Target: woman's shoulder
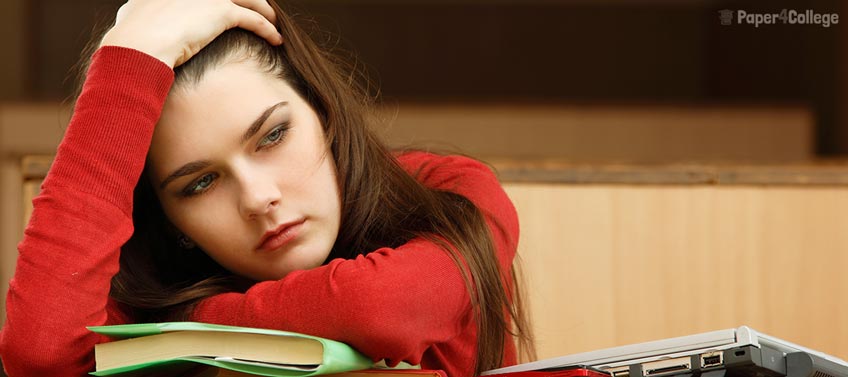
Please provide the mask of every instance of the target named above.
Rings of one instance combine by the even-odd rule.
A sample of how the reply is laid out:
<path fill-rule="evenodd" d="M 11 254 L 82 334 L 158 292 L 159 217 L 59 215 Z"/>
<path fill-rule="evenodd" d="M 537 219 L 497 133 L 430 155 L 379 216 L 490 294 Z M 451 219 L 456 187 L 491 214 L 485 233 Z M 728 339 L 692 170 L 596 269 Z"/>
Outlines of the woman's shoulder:
<path fill-rule="evenodd" d="M 459 184 L 466 185 L 475 181 L 479 184 L 494 184 L 500 186 L 494 171 L 482 161 L 467 156 L 454 154 L 437 154 L 425 151 L 414 150 L 410 151 L 397 152 L 396 157 L 400 165 L 410 174 L 425 185 L 432 188 L 451 190 Z"/>
<path fill-rule="evenodd" d="M 514 206 L 502 186 L 495 172 L 490 166 L 479 160 L 464 155 L 443 155 L 420 151 L 406 151 L 396 155 L 398 161 L 403 168 L 424 185 L 432 189 L 450 191 L 463 196 L 470 200 L 485 213 L 501 218 L 501 222 L 510 223 L 517 222 Z"/>
<path fill-rule="evenodd" d="M 442 155 L 419 151 L 398 153 L 397 160 L 413 177 L 424 185 L 432 189 L 448 191 L 461 195 L 471 201 L 491 223 L 495 243 L 502 246 L 498 248 L 504 253 L 499 259 L 504 263 L 501 267 L 507 270 L 513 258 L 519 235 L 519 223 L 516 209 L 492 168 L 480 160 L 460 155 Z"/>

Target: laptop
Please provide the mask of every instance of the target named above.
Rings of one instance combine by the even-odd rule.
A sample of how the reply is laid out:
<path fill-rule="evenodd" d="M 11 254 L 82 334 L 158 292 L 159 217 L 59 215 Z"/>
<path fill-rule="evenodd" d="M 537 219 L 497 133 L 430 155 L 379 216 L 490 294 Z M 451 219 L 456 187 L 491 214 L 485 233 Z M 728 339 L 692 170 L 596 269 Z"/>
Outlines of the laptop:
<path fill-rule="evenodd" d="M 531 370 L 549 370 L 576 365 L 588 366 L 608 372 L 615 377 L 663 377 L 689 375 L 701 375 L 705 377 L 735 376 L 733 375 L 804 377 L 848 377 L 848 362 L 827 354 L 813 350 L 764 334 L 746 326 L 736 328 L 623 346 L 553 358 L 484 372 L 484 376 Z"/>

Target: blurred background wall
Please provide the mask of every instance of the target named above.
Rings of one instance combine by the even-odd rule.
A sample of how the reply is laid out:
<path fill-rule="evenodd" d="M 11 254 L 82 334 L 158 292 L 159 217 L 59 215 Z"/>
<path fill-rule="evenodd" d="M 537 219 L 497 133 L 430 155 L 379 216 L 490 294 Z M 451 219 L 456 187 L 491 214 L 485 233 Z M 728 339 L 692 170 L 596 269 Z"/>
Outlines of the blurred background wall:
<path fill-rule="evenodd" d="M 558 161 L 573 164 L 731 164 L 800 165 L 845 160 L 848 150 L 848 14 L 845 2 L 834 0 L 786 1 L 642 0 L 290 0 L 306 22 L 327 31 L 315 35 L 318 40 L 346 55 L 370 76 L 387 121 L 377 129 L 393 146 L 414 145 L 468 153 L 484 159 L 518 162 Z M 114 14 L 122 0 L 3 0 L 0 4 L 0 152 L 2 180 L 0 188 L 0 274 L 5 282 L 14 269 L 15 246 L 20 238 L 28 197 L 20 181 L 28 175 L 21 163 L 25 156 L 53 153 L 69 116 L 68 101 L 76 84 L 74 66 L 93 29 Z M 719 206 L 731 208 L 729 214 L 693 210 L 692 202 L 702 200 L 704 185 L 685 192 L 679 202 L 657 205 L 675 214 L 662 217 L 661 226 L 680 224 L 679 218 L 702 219 L 705 212 L 713 220 L 704 227 L 693 225 L 693 232 L 724 227 L 728 219 L 751 220 L 743 225 L 755 229 L 773 229 L 776 237 L 801 228 L 821 212 L 802 216 L 795 212 L 784 215 L 797 223 L 770 225 L 772 208 L 787 199 L 770 191 L 764 206 L 742 216 L 732 210 L 744 207 L 759 191 L 740 197 L 732 190 Z M 632 218 L 633 234 L 591 233 L 594 226 L 567 235 L 619 240 L 624 246 L 657 217 L 639 217 L 656 209 L 639 207 L 646 197 L 619 193 L 619 186 L 553 195 L 566 203 L 562 210 L 596 216 L 596 208 L 576 199 L 586 195 L 604 206 L 624 194 L 625 218 Z M 846 250 L 845 237 L 836 238 L 844 221 L 845 192 L 839 190 L 824 195 L 814 190 L 788 193 L 801 212 L 812 199 L 829 215 L 805 232 L 836 256 Z M 836 25 L 752 25 L 720 22 L 722 9 L 774 14 L 785 8 L 838 14 L 847 18 Z M 547 348 L 547 355 L 628 342 L 740 323 L 745 316 L 726 316 L 726 322 L 642 333 L 614 334 L 593 343 Z M 550 202 L 532 204 L 536 187 L 512 186 L 510 190 L 528 218 L 524 223 L 549 224 Z M 823 347 L 848 353 L 848 328 L 844 328 Z M 704 239 L 731 237 L 723 249 L 740 250 L 733 235 L 709 233 Z M 777 238 L 756 249 L 765 256 L 782 240 Z M 824 181 L 844 189 L 843 171 Z M 612 284 L 623 289 L 636 283 L 635 277 Z M 662 190 L 649 193 L 652 201 L 670 197 Z M 848 293 L 848 280 L 834 281 L 840 292 Z M 783 322 L 763 320 L 761 326 L 797 322 L 794 317 Z M 598 258 L 595 263 L 603 269 L 611 259 Z M 638 319 L 663 321 L 647 312 Z M 540 238 L 527 244 L 561 243 Z M 662 250 L 654 244 L 646 243 L 643 250 Z M 559 320 L 568 332 L 574 322 Z M 796 330 L 774 326 L 782 334 Z M 613 224 L 620 213 L 610 209 Z M 622 324 L 628 320 L 619 318 L 611 323 Z M 619 290 L 619 296 L 637 297 Z M 794 333 L 804 336 L 803 326 Z"/>

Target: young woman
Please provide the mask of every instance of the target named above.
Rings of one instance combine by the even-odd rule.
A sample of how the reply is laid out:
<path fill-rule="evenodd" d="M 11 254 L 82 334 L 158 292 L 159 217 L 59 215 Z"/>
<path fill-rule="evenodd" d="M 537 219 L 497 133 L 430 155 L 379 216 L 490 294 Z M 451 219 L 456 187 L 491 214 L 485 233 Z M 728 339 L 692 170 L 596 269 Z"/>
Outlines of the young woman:
<path fill-rule="evenodd" d="M 344 341 L 375 360 L 405 361 L 464 377 L 517 361 L 514 339 L 529 340 L 511 267 L 518 241 L 517 213 L 489 168 L 473 159 L 416 152 L 389 152 L 369 131 L 368 95 L 327 55 L 276 5 L 260 0 L 131 0 L 119 10 L 116 22 L 93 55 L 70 124 L 34 206 L 8 296 L 7 317 L 0 341 L 0 356 L 9 375 L 82 375 L 94 369 L 93 345 L 107 340 L 86 330 L 91 325 L 184 320 L 295 331 Z"/>

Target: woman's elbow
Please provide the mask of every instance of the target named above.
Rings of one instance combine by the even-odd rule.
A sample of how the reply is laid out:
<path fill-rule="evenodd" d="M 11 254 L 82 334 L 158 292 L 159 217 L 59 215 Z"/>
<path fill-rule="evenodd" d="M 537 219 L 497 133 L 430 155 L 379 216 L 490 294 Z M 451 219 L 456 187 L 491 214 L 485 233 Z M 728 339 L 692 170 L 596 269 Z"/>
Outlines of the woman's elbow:
<path fill-rule="evenodd" d="M 59 344 L 48 342 L 49 334 L 39 334 L 43 341 L 29 337 L 16 335 L 4 328 L 0 336 L 0 359 L 7 376 L 77 376 L 84 375 L 91 371 L 93 366 L 93 360 L 90 352 L 81 358 L 74 358 L 69 355 L 69 351 L 74 350 L 79 351 L 79 347 L 73 347 L 69 349 Z"/>

